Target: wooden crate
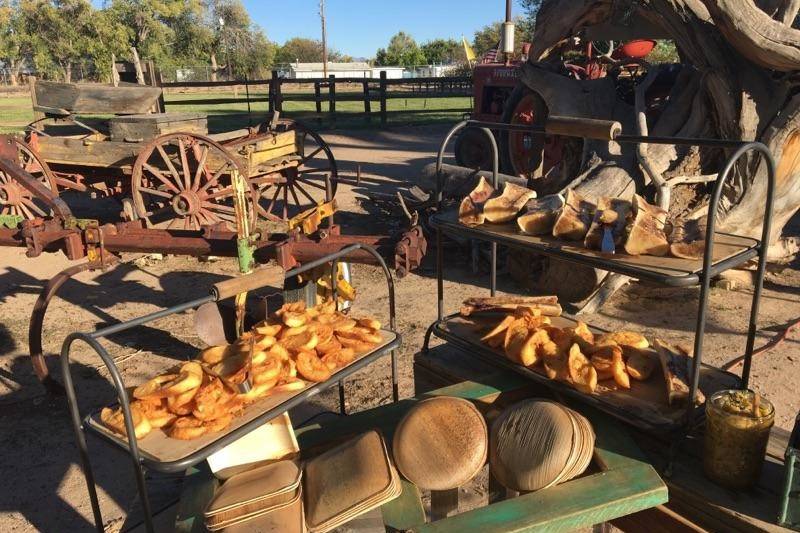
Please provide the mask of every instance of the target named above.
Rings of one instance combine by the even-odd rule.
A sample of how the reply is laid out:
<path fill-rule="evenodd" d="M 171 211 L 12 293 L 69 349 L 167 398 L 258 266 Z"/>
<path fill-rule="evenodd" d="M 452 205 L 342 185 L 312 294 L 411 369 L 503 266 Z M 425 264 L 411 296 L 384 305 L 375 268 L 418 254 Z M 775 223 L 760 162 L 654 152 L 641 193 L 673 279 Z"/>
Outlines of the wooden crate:
<path fill-rule="evenodd" d="M 207 115 L 199 113 L 154 113 L 152 114 L 139 114 L 113 117 L 109 120 L 111 140 L 121 142 L 147 142 L 159 136 L 170 133 L 184 133 L 208 135 Z"/>

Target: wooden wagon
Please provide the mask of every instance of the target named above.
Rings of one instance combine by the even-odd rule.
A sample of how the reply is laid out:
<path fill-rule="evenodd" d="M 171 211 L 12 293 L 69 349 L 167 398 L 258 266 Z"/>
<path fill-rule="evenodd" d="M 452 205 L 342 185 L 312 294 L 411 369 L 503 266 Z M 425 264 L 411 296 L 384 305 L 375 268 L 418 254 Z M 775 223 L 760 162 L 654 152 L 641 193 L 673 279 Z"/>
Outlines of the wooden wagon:
<path fill-rule="evenodd" d="M 76 191 L 118 198 L 122 204 L 122 217 L 129 220 L 145 218 L 149 223 L 175 229 L 198 229 L 202 226 L 235 225 L 233 173 L 245 176 L 249 189 L 251 223 L 256 219 L 280 222 L 332 198 L 337 187 L 337 167 L 330 148 L 319 135 L 296 122 L 276 118 L 255 127 L 210 134 L 206 115 L 196 113 L 160 113 L 161 88 L 133 85 L 113 86 L 36 82 L 32 88 L 33 110 L 41 117 L 28 126 L 25 140 L 14 139 L 20 164 L 54 192 Z M 47 207 L 8 176 L 0 175 L 0 214 L 29 219 L 48 216 Z"/>

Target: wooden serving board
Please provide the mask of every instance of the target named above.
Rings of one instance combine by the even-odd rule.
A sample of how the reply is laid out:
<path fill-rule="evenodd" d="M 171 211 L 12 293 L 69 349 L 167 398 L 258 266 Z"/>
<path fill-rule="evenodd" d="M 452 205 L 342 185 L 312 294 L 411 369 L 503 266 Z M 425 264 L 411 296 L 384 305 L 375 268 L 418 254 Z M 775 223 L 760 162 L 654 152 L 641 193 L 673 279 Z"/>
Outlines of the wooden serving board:
<path fill-rule="evenodd" d="M 349 367 L 386 346 L 396 339 L 396 333 L 382 329 L 383 341 L 371 351 L 360 355 L 346 367 L 339 369 L 324 383 L 308 383 L 305 389 L 277 394 L 265 397 L 247 406 L 240 415 L 235 418 L 229 427 L 220 432 L 207 434 L 192 440 L 182 440 L 170 438 L 162 429 L 154 429 L 143 438 L 137 441 L 141 455 L 151 460 L 162 462 L 176 461 L 186 457 L 195 452 L 208 446 L 238 428 L 256 419 L 268 411 L 280 406 L 312 387 L 323 385 L 325 389 L 338 382 L 337 377 L 345 373 Z M 100 433 L 124 448 L 128 449 L 127 438 L 110 430 L 100 421 L 99 410 L 88 417 L 87 423 L 93 431 Z M 276 413 L 275 417 L 280 416 L 283 412 Z"/>
<path fill-rule="evenodd" d="M 656 428 L 672 426 L 680 422 L 687 409 L 683 404 L 670 406 L 667 402 L 667 392 L 660 365 L 649 379 L 642 382 L 631 379 L 631 390 L 620 389 L 612 380 L 600 381 L 594 393 L 586 394 L 579 392 L 568 384 L 553 381 L 546 376 L 541 365 L 532 369 L 509 361 L 502 350 L 494 349 L 484 344 L 479 338 L 499 319 L 480 320 L 468 319 L 457 316 L 447 321 L 446 327 L 447 331 L 475 347 L 475 351 L 487 355 L 491 358 L 495 357 L 518 373 L 541 382 L 567 389 L 572 392 L 583 397 L 600 408 L 622 418 L 635 425 L 639 425 L 635 419 L 639 419 Z M 740 384 L 738 376 L 712 367 L 702 366 L 700 373 L 700 389 L 707 397 L 719 390 L 738 388 Z M 565 317 L 550 318 L 554 326 L 561 327 L 575 326 L 576 321 Z M 603 333 L 594 328 L 590 328 L 596 333 Z"/>

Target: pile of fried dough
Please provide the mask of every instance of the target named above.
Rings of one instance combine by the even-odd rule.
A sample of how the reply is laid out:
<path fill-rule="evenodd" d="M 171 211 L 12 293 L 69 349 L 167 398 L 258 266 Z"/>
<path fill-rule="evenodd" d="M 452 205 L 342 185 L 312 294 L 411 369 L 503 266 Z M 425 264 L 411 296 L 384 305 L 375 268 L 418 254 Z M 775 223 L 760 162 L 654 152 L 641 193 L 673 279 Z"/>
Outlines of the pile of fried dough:
<path fill-rule="evenodd" d="M 271 317 L 255 326 L 230 345 L 214 346 L 201 351 L 196 360 L 185 363 L 173 372 L 158 376 L 133 389 L 131 406 L 136 438 L 141 439 L 154 428 L 162 428 L 170 438 L 190 440 L 206 434 L 224 430 L 247 405 L 270 395 L 304 389 L 308 382 L 324 382 L 338 369 L 348 365 L 359 355 L 372 350 L 383 341 L 380 322 L 370 318 L 354 319 L 339 312 L 331 300 L 308 309 L 303 302 L 286 304 Z M 104 408 L 101 413 L 101 421 L 114 432 L 126 435 L 121 408 Z"/>
<path fill-rule="evenodd" d="M 541 369 L 548 378 L 568 383 L 581 392 L 590 393 L 595 392 L 599 381 L 612 380 L 618 389 L 631 389 L 631 379 L 642 381 L 649 379 L 659 365 L 659 356 L 649 346 L 647 339 L 636 332 L 620 331 L 595 336 L 585 323 L 578 321 L 574 327 L 554 327 L 549 317 L 541 315 L 536 309 L 518 308 L 514 313 L 510 314 L 480 339 L 492 348 L 501 349 L 510 360 L 532 369 Z"/>

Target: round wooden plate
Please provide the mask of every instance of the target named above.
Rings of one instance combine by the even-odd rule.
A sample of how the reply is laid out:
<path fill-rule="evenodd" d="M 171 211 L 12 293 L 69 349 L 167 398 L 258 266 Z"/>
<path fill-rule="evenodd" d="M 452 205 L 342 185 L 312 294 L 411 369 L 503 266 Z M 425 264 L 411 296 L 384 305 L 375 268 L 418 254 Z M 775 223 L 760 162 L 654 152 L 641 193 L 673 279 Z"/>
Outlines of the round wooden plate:
<path fill-rule="evenodd" d="M 508 488 L 519 491 L 533 491 L 549 486 L 558 480 L 570 466 L 577 453 L 575 449 L 575 433 L 578 425 L 561 406 L 553 402 L 533 399 L 523 401 L 509 407 L 496 419 L 492 426 L 490 441 L 490 461 L 493 474 L 500 483 Z"/>
<path fill-rule="evenodd" d="M 405 478 L 424 490 L 447 490 L 456 488 L 470 481 L 480 470 L 487 460 L 488 434 L 486 423 L 482 415 L 472 403 L 464 399 L 449 397 L 437 397 L 420 402 L 410 410 L 397 426 L 393 441 L 393 453 L 396 465 Z"/>

